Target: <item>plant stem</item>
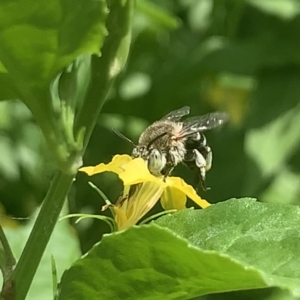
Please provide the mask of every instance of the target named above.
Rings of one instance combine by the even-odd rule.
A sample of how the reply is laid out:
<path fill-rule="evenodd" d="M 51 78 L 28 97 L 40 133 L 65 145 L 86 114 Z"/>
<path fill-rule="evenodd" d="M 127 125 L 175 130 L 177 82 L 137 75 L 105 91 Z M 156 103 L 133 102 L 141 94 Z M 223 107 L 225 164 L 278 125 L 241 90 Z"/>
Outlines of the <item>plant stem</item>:
<path fill-rule="evenodd" d="M 1 225 L 0 226 L 0 237 L 1 245 L 4 251 L 5 255 L 5 266 L 11 268 L 16 265 L 16 261 L 13 254 L 8 242 L 8 241 Z M 4 274 L 4 280 L 6 276 Z"/>
<path fill-rule="evenodd" d="M 73 180 L 73 176 L 67 175 L 60 171 L 55 176 L 49 189 L 31 233 L 23 251 L 19 261 L 13 274 L 13 279 L 15 282 L 17 294 L 16 296 L 16 300 L 25 299 L 30 286 L 45 249 L 55 226 L 69 189 Z"/>
<path fill-rule="evenodd" d="M 14 299 L 15 293 L 15 288 L 11 279 L 11 277 L 16 261 L 14 257 L 5 234 L 1 225 L 0 226 L 0 236 L 1 246 L 5 256 L 0 258 L 4 260 L 2 261 L 1 262 L 1 266 L 0 266 L 3 277 L 3 281 L 1 295 L 1 299 Z"/>
<path fill-rule="evenodd" d="M 51 102 L 50 96 L 46 93 L 40 93 L 36 95 L 28 94 L 22 91 L 20 94 L 20 99 L 25 103 L 32 113 L 37 122 L 40 127 L 47 142 L 49 149 L 56 161 L 58 167 L 66 173 L 70 173 L 68 162 L 69 150 L 66 143 L 62 137 L 62 133 L 65 129 L 59 123 L 60 121 L 56 119 L 55 113 Z M 36 101 L 37 96 L 41 101 Z"/>
<path fill-rule="evenodd" d="M 91 66 L 92 68 L 92 76 L 88 90 L 86 100 L 75 121 L 75 137 L 79 131 L 85 128 L 84 145 L 84 150 L 87 145 L 101 110 L 105 102 L 106 97 L 111 86 L 115 78 L 120 72 L 122 70 L 127 59 L 131 38 L 131 21 L 133 10 L 134 0 L 127 0 L 125 4 L 123 0 L 112 0 L 110 7 L 110 13 L 108 17 L 107 24 L 108 35 L 101 50 L 102 54 L 101 57 L 96 56 L 92 56 Z M 92 126 L 87 126 L 88 124 L 92 124 Z"/>

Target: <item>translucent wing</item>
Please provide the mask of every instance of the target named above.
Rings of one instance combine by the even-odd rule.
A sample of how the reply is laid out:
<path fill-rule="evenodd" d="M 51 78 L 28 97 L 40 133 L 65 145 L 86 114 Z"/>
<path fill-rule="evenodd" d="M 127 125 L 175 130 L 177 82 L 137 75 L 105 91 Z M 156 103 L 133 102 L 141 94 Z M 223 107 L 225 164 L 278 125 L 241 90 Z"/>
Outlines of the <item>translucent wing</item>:
<path fill-rule="evenodd" d="M 215 113 L 210 113 L 202 116 L 198 116 L 189 118 L 184 121 L 184 126 L 181 132 L 180 133 L 180 137 L 185 137 L 193 134 L 196 132 L 200 132 L 216 128 L 216 127 L 220 126 L 229 120 L 229 116 L 227 113 L 223 112 L 213 112 Z"/>
<path fill-rule="evenodd" d="M 185 106 L 181 108 L 173 111 L 169 113 L 160 120 L 178 121 L 184 116 L 188 115 L 190 112 L 190 108 L 189 106 Z"/>

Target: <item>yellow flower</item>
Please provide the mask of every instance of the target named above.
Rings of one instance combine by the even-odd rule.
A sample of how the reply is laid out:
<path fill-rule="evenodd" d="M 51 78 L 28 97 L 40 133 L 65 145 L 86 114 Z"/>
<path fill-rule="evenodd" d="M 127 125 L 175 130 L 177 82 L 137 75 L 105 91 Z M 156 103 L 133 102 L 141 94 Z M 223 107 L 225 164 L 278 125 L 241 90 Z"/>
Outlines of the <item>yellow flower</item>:
<path fill-rule="evenodd" d="M 115 205 L 110 205 L 115 214 L 114 218 L 118 226 L 119 231 L 135 224 L 161 199 L 161 205 L 166 210 L 174 209 L 179 210 L 186 208 L 187 196 L 202 208 L 206 208 L 210 205 L 207 201 L 200 198 L 192 186 L 186 184 L 184 180 L 178 177 L 168 177 L 166 178 L 153 176 L 149 171 L 144 160 L 140 158 L 133 159 L 127 155 L 116 155 L 109 164 L 102 163 L 94 167 L 84 167 L 79 170 L 86 173 L 90 176 L 106 171 L 110 171 L 117 174 L 124 184 L 124 192 Z M 108 207 L 107 204 L 104 209 Z"/>

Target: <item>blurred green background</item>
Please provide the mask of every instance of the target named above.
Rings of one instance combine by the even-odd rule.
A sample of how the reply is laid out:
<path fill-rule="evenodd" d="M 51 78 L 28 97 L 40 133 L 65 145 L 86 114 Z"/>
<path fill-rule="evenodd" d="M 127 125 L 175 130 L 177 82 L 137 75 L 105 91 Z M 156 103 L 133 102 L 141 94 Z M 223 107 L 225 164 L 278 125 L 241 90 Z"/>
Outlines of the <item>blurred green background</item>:
<path fill-rule="evenodd" d="M 108 161 L 117 153 L 131 153 L 131 146 L 113 133 L 111 127 L 116 128 L 135 142 L 142 131 L 150 124 L 170 111 L 185 105 L 191 106 L 191 115 L 200 115 L 216 110 L 227 111 L 231 117 L 230 123 L 220 129 L 208 132 L 206 136 L 213 151 L 213 167 L 207 176 L 207 185 L 211 187 L 210 191 L 200 193 L 202 197 L 213 203 L 236 197 L 255 197 L 261 201 L 299 204 L 300 188 L 299 180 L 300 170 L 300 103 L 300 1 L 296 0 L 214 0 L 176 0 L 154 1 L 138 0 L 136 13 L 134 17 L 133 38 L 130 56 L 125 70 L 118 78 L 108 98 L 93 134 L 84 158 L 84 165 L 93 165 Z M 29 218 L 41 202 L 48 188 L 55 166 L 46 144 L 28 109 L 18 101 L 0 102 L 0 198 L 2 205 L 2 215 Z M 88 184 L 89 177 L 79 173 L 68 198 L 70 212 L 101 213 L 102 199 Z M 87 251 L 109 229 L 99 221 L 85 221 L 76 226 L 83 252 Z M 205 299 L 292 299 L 287 295 L 271 290 L 209 296 Z M 94 183 L 103 190 L 112 202 L 117 199 L 122 187 L 114 174 L 102 174 L 92 178 Z M 178 167 L 175 173 L 191 183 L 194 175 L 183 167 Z M 2 224 L 11 218 L 2 216 Z"/>

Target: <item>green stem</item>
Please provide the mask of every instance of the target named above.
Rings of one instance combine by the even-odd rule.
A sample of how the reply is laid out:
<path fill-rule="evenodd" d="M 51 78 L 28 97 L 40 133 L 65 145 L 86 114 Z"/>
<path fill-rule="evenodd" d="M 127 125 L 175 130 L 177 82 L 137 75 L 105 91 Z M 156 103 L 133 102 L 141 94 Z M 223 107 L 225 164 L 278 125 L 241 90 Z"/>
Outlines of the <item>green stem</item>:
<path fill-rule="evenodd" d="M 50 151 L 52 154 L 60 170 L 69 175 L 76 175 L 78 169 L 82 164 L 80 149 L 74 139 L 73 132 L 73 122 L 68 119 L 68 115 L 72 114 L 72 108 L 66 104 L 64 100 L 61 100 L 59 108 L 55 109 L 50 94 L 46 92 L 41 92 L 34 95 L 21 91 L 19 94 L 21 100 L 25 103 L 32 113 L 41 129 L 46 140 Z M 40 99 L 40 102 L 35 100 Z"/>
<path fill-rule="evenodd" d="M 124 0 L 112 0 L 109 8 L 111 12 L 109 15 L 107 22 L 107 28 L 109 33 L 101 50 L 101 57 L 96 56 L 92 56 L 91 66 L 92 70 L 92 76 L 88 90 L 86 100 L 75 121 L 75 137 L 84 127 L 85 131 L 84 142 L 83 144 L 85 149 L 89 140 L 101 110 L 105 102 L 106 97 L 111 86 L 115 78 L 123 68 L 127 59 L 131 35 L 131 21 L 134 3 L 134 0 L 127 0 L 125 4 L 123 4 Z M 88 124 L 92 124 L 92 126 L 87 126 Z"/>
<path fill-rule="evenodd" d="M 52 279 L 53 295 L 53 300 L 55 300 L 57 297 L 58 278 L 57 273 L 57 269 L 55 259 L 53 255 L 51 255 L 51 263 Z"/>
<path fill-rule="evenodd" d="M 16 262 L 16 261 L 13 254 L 7 239 L 5 234 L 1 225 L 0 226 L 0 238 L 1 244 L 5 254 L 5 266 L 11 269 L 15 266 Z M 5 274 L 4 276 L 4 280 L 6 278 Z"/>
<path fill-rule="evenodd" d="M 11 277 L 16 261 L 14 257 L 11 249 L 5 234 L 1 225 L 0 226 L 0 236 L 1 246 L 4 253 L 4 257 L 1 257 L 2 261 L 1 262 L 1 266 L 0 266 L 2 273 L 3 277 L 3 281 L 1 295 L 1 299 L 13 299 L 13 298 L 15 294 L 15 288 L 12 282 Z"/>
<path fill-rule="evenodd" d="M 141 225 L 142 225 L 147 223 L 163 215 L 174 213 L 178 211 L 179 210 L 173 209 L 171 210 L 163 211 L 153 215 L 145 219 L 138 224 Z"/>
<path fill-rule="evenodd" d="M 105 222 L 109 227 L 111 231 L 112 232 L 116 231 L 117 225 L 117 224 L 113 218 L 106 216 L 100 215 L 77 213 L 79 214 L 70 214 L 63 217 L 59 219 L 59 221 L 64 220 L 68 218 L 72 218 L 76 217 L 77 219 L 75 222 L 76 224 L 85 219 L 91 219 L 91 218 L 100 220 Z"/>
<path fill-rule="evenodd" d="M 32 231 L 26 244 L 19 261 L 13 274 L 13 279 L 15 283 L 17 294 L 16 300 L 23 300 L 26 296 L 36 271 L 57 221 L 66 197 L 74 177 L 60 172 L 55 175 L 55 176 L 45 198 L 37 219 L 35 223 Z"/>
<path fill-rule="evenodd" d="M 61 133 L 61 126 L 58 126 L 55 113 L 50 95 L 44 92 L 40 92 L 34 95 L 25 91 L 19 91 L 19 96 L 21 100 L 25 103 L 32 113 L 37 122 L 41 129 L 46 140 L 50 150 L 52 154 L 56 160 L 60 168 L 63 169 L 63 165 L 66 163 L 69 153 L 68 149 L 66 144 L 62 138 Z M 38 99 L 41 101 L 36 101 Z"/>

